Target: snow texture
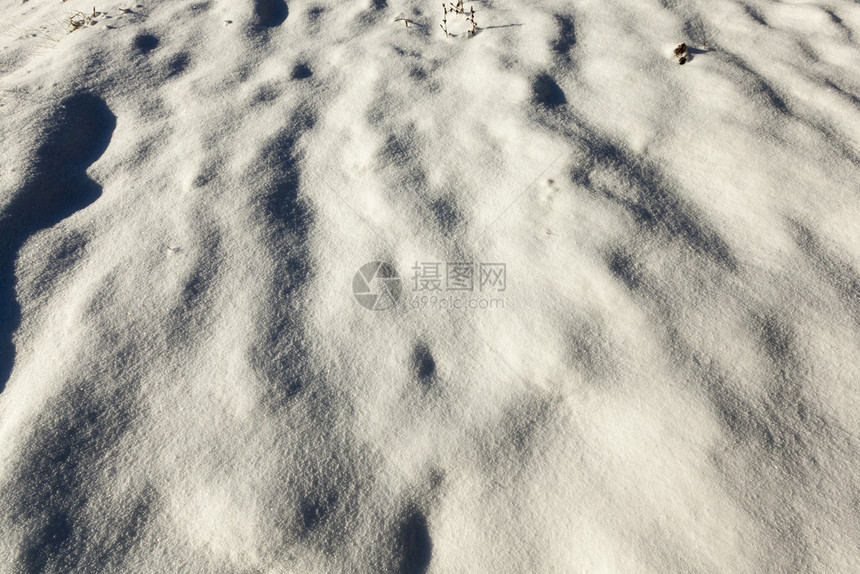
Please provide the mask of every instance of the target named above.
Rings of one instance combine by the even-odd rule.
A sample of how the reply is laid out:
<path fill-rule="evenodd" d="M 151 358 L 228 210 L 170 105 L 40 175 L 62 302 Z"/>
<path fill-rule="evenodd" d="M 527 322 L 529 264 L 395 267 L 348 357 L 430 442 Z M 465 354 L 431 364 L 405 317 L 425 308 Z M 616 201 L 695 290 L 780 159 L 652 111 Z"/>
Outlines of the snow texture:
<path fill-rule="evenodd" d="M 0 572 L 376 573 L 725 572 L 857 572 L 860 564 L 860 4 L 847 0 L 593 0 L 475 1 L 476 34 L 462 16 L 448 12 L 450 37 L 441 30 L 442 8 L 436 0 L 143 0 L 139 3 L 23 0 L 0 9 Z M 431 292 L 423 274 L 435 262 L 473 265 L 473 290 Z M 505 282 L 479 285 L 481 264 L 505 265 Z M 672 51 L 684 41 L 689 59 L 680 67 Z"/>

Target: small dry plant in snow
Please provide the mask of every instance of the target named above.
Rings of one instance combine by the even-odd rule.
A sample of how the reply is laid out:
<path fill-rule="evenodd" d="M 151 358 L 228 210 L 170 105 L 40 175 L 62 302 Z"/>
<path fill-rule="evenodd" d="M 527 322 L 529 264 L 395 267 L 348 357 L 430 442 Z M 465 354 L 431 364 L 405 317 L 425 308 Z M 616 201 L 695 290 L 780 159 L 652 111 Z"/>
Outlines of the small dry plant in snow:
<path fill-rule="evenodd" d="M 96 11 L 95 6 L 93 9 L 92 14 L 85 14 L 80 11 L 73 12 L 69 15 L 67 31 L 72 32 L 88 25 L 95 23 L 95 19 L 100 13 Z"/>
<path fill-rule="evenodd" d="M 478 28 L 475 19 L 475 11 L 473 6 L 471 6 L 468 15 L 466 12 L 463 4 L 463 0 L 457 0 L 456 5 L 454 2 L 447 5 L 443 2 L 443 17 L 441 27 L 447 38 L 451 35 L 448 28 L 448 14 L 451 13 L 463 16 L 465 17 L 465 21 L 469 23 L 471 27 L 467 30 L 467 34 L 472 35 L 476 34 Z"/>
<path fill-rule="evenodd" d="M 678 58 L 679 65 L 682 65 L 686 63 L 688 59 L 687 51 L 687 47 L 684 42 L 675 48 L 674 53 L 675 57 Z"/>

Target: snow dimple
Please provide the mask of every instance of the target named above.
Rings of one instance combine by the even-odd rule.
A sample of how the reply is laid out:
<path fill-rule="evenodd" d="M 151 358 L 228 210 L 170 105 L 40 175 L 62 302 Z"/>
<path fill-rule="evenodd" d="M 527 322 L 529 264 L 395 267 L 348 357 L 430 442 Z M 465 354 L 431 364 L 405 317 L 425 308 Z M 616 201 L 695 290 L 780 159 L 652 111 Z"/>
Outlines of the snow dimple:
<path fill-rule="evenodd" d="M 168 335 L 167 339 L 171 348 L 177 348 L 206 332 L 214 320 L 214 304 L 218 275 L 222 267 L 224 258 L 222 251 L 220 232 L 210 232 L 206 238 L 209 241 L 202 241 L 198 252 L 194 254 L 194 260 L 179 292 L 176 301 L 164 321 L 165 330 Z"/>
<path fill-rule="evenodd" d="M 532 94 L 534 103 L 549 108 L 555 108 L 563 105 L 567 103 L 566 96 L 553 77 L 547 74 L 540 74 L 532 80 Z"/>
<path fill-rule="evenodd" d="M 254 5 L 254 14 L 258 25 L 269 28 L 279 26 L 284 23 L 288 16 L 288 7 L 284 0 L 255 0 Z"/>
<path fill-rule="evenodd" d="M 557 413 L 558 405 L 551 396 L 537 392 L 530 391 L 522 396 L 516 398 L 508 408 L 501 419 L 499 427 L 499 437 L 501 441 L 497 448 L 509 455 L 513 454 L 524 457 L 531 456 L 540 450 L 550 437 L 552 429 L 554 425 L 553 420 Z"/>
<path fill-rule="evenodd" d="M 26 572 L 45 572 L 49 565 L 54 569 L 58 569 L 63 563 L 58 560 L 62 555 L 63 551 L 67 549 L 67 542 L 72 534 L 68 516 L 64 512 L 51 517 L 39 528 L 29 535 L 21 555 L 21 561 Z"/>
<path fill-rule="evenodd" d="M 708 257 L 729 270 L 736 270 L 737 262 L 729 246 L 716 230 L 712 228 L 705 216 L 674 190 L 675 186 L 658 168 L 647 163 L 634 154 L 604 139 L 595 133 L 591 133 L 587 143 L 590 159 L 588 164 L 577 166 L 571 176 L 572 180 L 583 185 L 592 192 L 626 209 L 642 231 L 647 231 L 680 241 L 695 252 Z M 616 259 L 614 270 L 621 272 L 620 278 L 624 279 L 623 262 Z"/>
<path fill-rule="evenodd" d="M 818 237 L 807 227 L 797 222 L 792 222 L 790 227 L 797 245 L 812 264 L 819 277 L 833 288 L 843 303 L 847 311 L 853 316 L 856 323 L 860 326 L 860 275 L 847 261 L 843 261 L 834 254 L 829 252 Z"/>
<path fill-rule="evenodd" d="M 159 45 L 159 40 L 156 36 L 149 34 L 144 34 L 134 37 L 133 44 L 134 48 L 141 53 L 145 54 L 155 49 Z"/>
<path fill-rule="evenodd" d="M 315 118 L 308 110 L 298 109 L 288 124 L 264 146 L 257 161 L 247 175 L 248 179 L 255 180 L 252 203 L 264 226 L 270 247 L 274 274 L 270 285 L 268 306 L 273 316 L 264 325 L 264 335 L 255 346 L 255 363 L 270 385 L 269 392 L 273 392 L 276 402 L 287 400 L 299 392 L 305 384 L 302 357 L 306 355 L 303 337 L 297 336 L 301 331 L 303 312 L 302 289 L 311 272 L 308 249 L 306 243 L 313 216 L 308 204 L 300 195 L 301 158 L 297 146 L 299 138 L 314 126 Z M 261 180 L 257 174 L 261 172 L 267 175 Z"/>
<path fill-rule="evenodd" d="M 101 98 L 88 92 L 69 96 L 58 105 L 49 123 L 41 146 L 36 153 L 31 180 L 18 191 L 0 215 L 0 393 L 11 373 L 15 352 L 10 338 L 17 327 L 20 313 L 15 301 L 14 282 L 14 263 L 17 252 L 30 236 L 38 231 L 52 226 L 94 202 L 101 195 L 101 188 L 86 175 L 86 169 L 101 156 L 110 142 L 116 123 L 116 118 Z"/>
<path fill-rule="evenodd" d="M 17 325 L 19 318 L 19 310 L 15 301 L 12 286 L 15 278 L 10 274 L 0 277 L 0 315 L 0 393 L 4 390 L 10 374 L 14 360 L 14 346 L 11 339 L 12 334 Z M 3 261 L 4 272 L 12 267 L 12 261 Z"/>
<path fill-rule="evenodd" d="M 401 526 L 398 538 L 398 544 L 401 554 L 400 566 L 398 570 L 399 574 L 422 574 L 427 571 L 432 557 L 432 543 L 425 516 L 419 511 L 413 511 Z"/>
<path fill-rule="evenodd" d="M 784 97 L 777 92 L 777 90 L 764 76 L 753 69 L 747 61 L 740 57 L 732 54 L 721 54 L 735 69 L 738 73 L 737 82 L 747 84 L 750 94 L 755 94 L 755 97 L 761 100 L 763 104 L 769 105 L 780 113 L 788 115 L 791 111 Z"/>
<path fill-rule="evenodd" d="M 456 201 L 452 195 L 447 195 L 434 200 L 430 203 L 430 207 L 439 226 L 447 235 L 451 235 L 464 220 L 456 205 Z"/>
<path fill-rule="evenodd" d="M 170 78 L 181 75 L 188 67 L 190 63 L 190 55 L 186 53 L 182 52 L 173 56 L 167 63 L 167 77 Z"/>
<path fill-rule="evenodd" d="M 606 255 L 606 262 L 612 274 L 624 284 L 629 290 L 634 291 L 640 286 L 641 280 L 639 273 L 634 260 L 623 249 L 615 249 Z"/>
<path fill-rule="evenodd" d="M 411 363 L 412 370 L 420 383 L 425 385 L 430 384 L 436 372 L 436 363 L 427 345 L 423 343 L 419 343 L 415 347 L 412 354 Z"/>
<path fill-rule="evenodd" d="M 110 142 L 116 123 L 116 119 L 102 98 L 93 94 L 81 93 L 67 98 L 60 103 L 44 143 L 37 154 L 41 177 L 69 175 L 84 176 L 83 172 L 103 154 Z M 77 195 L 70 189 L 65 189 L 65 202 L 58 197 L 51 198 L 59 201 L 63 205 L 52 208 L 62 212 L 68 210 L 75 211 L 79 206 L 74 205 L 73 197 Z"/>
<path fill-rule="evenodd" d="M 592 383 L 598 383 L 610 377 L 616 369 L 618 358 L 613 352 L 611 343 L 603 325 L 599 322 L 592 319 L 578 318 L 569 322 L 566 335 L 566 342 L 568 363 L 583 375 L 584 379 Z"/>
<path fill-rule="evenodd" d="M 202 13 L 206 12 L 211 9 L 212 3 L 208 1 L 204 2 L 200 2 L 191 4 L 188 9 L 193 13 Z"/>
<path fill-rule="evenodd" d="M 90 515 L 83 510 L 99 503 L 90 494 L 91 484 L 87 480 L 130 427 L 130 395 L 121 388 L 113 394 L 98 396 L 88 390 L 79 391 L 75 389 L 64 392 L 51 402 L 40 423 L 22 442 L 19 456 L 10 466 L 9 481 L 0 485 L 0 529 L 17 542 L 17 563 L 27 572 L 57 572 L 96 567 L 98 562 L 105 560 L 108 549 L 104 548 L 104 536 L 113 536 L 116 541 L 117 530 L 134 531 L 143 525 L 138 522 L 125 528 L 115 524 L 115 532 L 108 534 L 102 521 L 123 520 L 119 516 Z M 82 551 L 82 540 L 88 540 L 87 552 Z M 83 389 L 91 388 L 91 382 L 81 382 Z M 120 550 L 116 547 L 109 550 L 115 553 Z"/>
<path fill-rule="evenodd" d="M 306 531 L 311 531 L 325 523 L 338 501 L 338 495 L 334 492 L 329 492 L 323 495 L 316 493 L 306 497 L 300 502 L 300 510 L 302 517 L 302 523 Z"/>
<path fill-rule="evenodd" d="M 304 63 L 298 63 L 294 65 L 291 74 L 291 78 L 299 80 L 308 78 L 312 76 L 312 71 L 308 64 Z"/>
<path fill-rule="evenodd" d="M 558 33 L 551 46 L 552 50 L 558 58 L 567 63 L 571 61 L 570 52 L 577 42 L 574 21 L 570 15 L 558 14 L 555 17 Z"/>
<path fill-rule="evenodd" d="M 767 26 L 768 24 L 762 15 L 758 11 L 755 7 L 744 3 L 739 3 L 739 5 L 743 11 L 747 16 L 758 24 L 762 26 Z"/>

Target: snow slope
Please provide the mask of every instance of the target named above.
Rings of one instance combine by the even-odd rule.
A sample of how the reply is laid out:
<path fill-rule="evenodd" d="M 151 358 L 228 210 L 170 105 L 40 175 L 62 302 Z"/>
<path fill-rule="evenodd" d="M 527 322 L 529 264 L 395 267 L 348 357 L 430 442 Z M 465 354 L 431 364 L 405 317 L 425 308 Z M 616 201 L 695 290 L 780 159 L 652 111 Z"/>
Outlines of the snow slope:
<path fill-rule="evenodd" d="M 765 0 L 474 1 L 479 32 L 471 37 L 461 16 L 449 14 L 449 38 L 440 30 L 441 2 L 426 0 L 145 0 L 141 3 L 26 0 L 0 6 L 0 572 L 855 572 L 860 563 L 860 6 L 848 0 L 802 2 Z M 431 292 L 431 270 L 463 263 L 475 273 L 473 290 Z M 368 310 L 352 292 L 367 278 L 371 292 L 399 296 L 391 309 Z M 375 260 L 401 281 L 355 274 Z M 505 270 L 505 283 L 481 282 L 483 266 Z M 684 41 L 691 60 L 679 67 L 671 51 Z"/>

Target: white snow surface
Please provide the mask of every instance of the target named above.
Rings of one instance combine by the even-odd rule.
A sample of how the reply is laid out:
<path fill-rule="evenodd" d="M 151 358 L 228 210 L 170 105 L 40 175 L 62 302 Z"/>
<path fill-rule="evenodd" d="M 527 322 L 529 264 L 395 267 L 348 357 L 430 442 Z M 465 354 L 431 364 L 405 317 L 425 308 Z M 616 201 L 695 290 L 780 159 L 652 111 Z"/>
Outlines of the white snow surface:
<path fill-rule="evenodd" d="M 6 0 L 0 11 L 0 572 L 138 572 L 241 573 L 858 572 L 860 556 L 860 4 L 847 0 L 593 0 L 475 1 L 477 35 L 458 14 L 449 14 L 449 38 L 441 30 L 442 8 L 438 0 L 143 0 L 138 4 L 114 0 Z M 401 279 L 395 307 L 369 311 L 353 294 L 358 269 L 377 260 Z M 472 291 L 450 291 L 449 263 L 472 269 Z M 399 284 L 378 275 L 367 286 L 376 294 Z M 690 60 L 679 66 L 672 49 L 686 41 Z M 505 283 L 480 279 L 503 264 Z M 442 272 L 442 292 L 431 291 L 433 269 Z"/>

